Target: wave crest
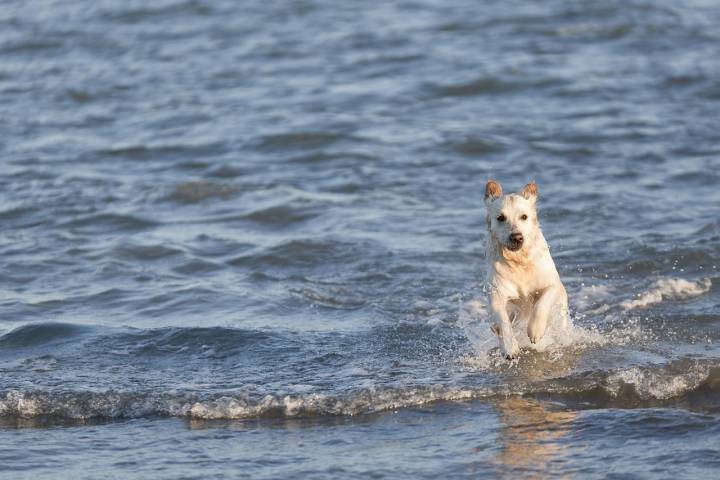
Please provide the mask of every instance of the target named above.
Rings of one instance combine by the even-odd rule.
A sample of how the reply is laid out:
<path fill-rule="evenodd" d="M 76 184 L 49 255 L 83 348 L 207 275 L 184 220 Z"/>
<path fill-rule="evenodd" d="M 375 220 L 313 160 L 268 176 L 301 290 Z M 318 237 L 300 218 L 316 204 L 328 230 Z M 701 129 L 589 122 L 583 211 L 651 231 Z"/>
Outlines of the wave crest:
<path fill-rule="evenodd" d="M 720 390 L 720 365 L 710 362 L 681 360 L 669 364 L 631 368 L 618 371 L 599 371 L 539 382 L 510 382 L 493 385 L 467 385 L 463 386 L 427 385 L 390 388 L 367 388 L 341 395 L 314 393 L 294 395 L 253 395 L 246 393 L 236 393 L 205 396 L 190 393 L 120 392 L 115 391 L 95 392 L 64 392 L 10 390 L 0 393 L 0 418 L 26 418 L 49 417 L 77 421 L 102 418 L 108 419 L 159 416 L 212 420 L 221 419 L 282 418 L 324 416 L 349 416 L 415 407 L 436 402 L 449 402 L 501 398 L 512 396 L 547 398 L 569 403 L 578 402 L 587 408 L 608 406 L 627 408 L 642 406 L 687 405 L 700 396 L 717 400 Z"/>
<path fill-rule="evenodd" d="M 712 286 L 712 282 L 710 278 L 705 278 L 696 282 L 692 282 L 681 278 L 661 278 L 655 282 L 650 289 L 638 295 L 635 299 L 622 301 L 620 305 L 623 310 L 630 310 L 638 308 L 644 308 L 661 302 L 665 300 L 682 300 L 694 297 L 708 292 Z"/>

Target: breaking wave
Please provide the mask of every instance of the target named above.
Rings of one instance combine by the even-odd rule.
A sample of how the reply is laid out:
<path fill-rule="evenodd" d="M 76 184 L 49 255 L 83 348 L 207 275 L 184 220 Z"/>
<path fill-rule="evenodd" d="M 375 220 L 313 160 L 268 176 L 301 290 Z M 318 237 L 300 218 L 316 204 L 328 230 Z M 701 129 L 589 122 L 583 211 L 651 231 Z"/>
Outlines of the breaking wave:
<path fill-rule="evenodd" d="M 127 392 L 110 390 L 102 392 L 77 391 L 7 390 L 0 393 L 0 418 L 28 418 L 47 417 L 70 420 L 136 418 L 157 416 L 199 419 L 229 419 L 284 418 L 319 416 L 358 415 L 420 406 L 436 402 L 447 402 L 502 398 L 512 396 L 546 398 L 593 407 L 613 406 L 619 408 L 689 404 L 700 398 L 705 400 L 704 405 L 720 394 L 720 366 L 717 362 L 682 359 L 667 364 L 608 371 L 599 370 L 541 382 L 513 382 L 482 386 L 472 385 L 458 386 L 436 385 L 390 388 L 366 388 L 339 395 L 312 393 L 296 395 L 268 395 L 256 397 L 245 393 L 232 393 L 207 396 L 178 392 Z"/>
<path fill-rule="evenodd" d="M 654 283 L 651 288 L 644 292 L 637 295 L 635 299 L 623 301 L 620 305 L 622 309 L 627 310 L 642 308 L 668 300 L 682 300 L 694 297 L 708 292 L 712 286 L 712 282 L 710 278 L 705 278 L 695 282 L 690 281 L 680 278 L 661 278 Z"/>

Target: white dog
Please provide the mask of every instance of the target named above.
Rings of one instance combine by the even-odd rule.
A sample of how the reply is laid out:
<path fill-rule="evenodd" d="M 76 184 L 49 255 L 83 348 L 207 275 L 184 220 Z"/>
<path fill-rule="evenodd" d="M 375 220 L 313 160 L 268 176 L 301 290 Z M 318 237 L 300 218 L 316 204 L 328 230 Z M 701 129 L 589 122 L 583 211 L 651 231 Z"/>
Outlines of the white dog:
<path fill-rule="evenodd" d="M 494 322 L 492 329 L 500 338 L 500 349 L 507 359 L 514 359 L 520 351 L 510 323 L 518 318 L 526 320 L 528 337 L 534 345 L 544 336 L 551 315 L 559 314 L 562 328 L 566 329 L 568 324 L 568 305 L 567 294 L 551 257 L 548 246 L 539 226 L 536 209 L 537 187 L 534 182 L 526 185 L 519 193 L 503 195 L 501 184 L 491 180 L 486 184 L 485 199 L 487 210 L 487 227 L 488 231 L 486 256 L 488 263 L 488 284 L 490 288 L 489 301 Z"/>

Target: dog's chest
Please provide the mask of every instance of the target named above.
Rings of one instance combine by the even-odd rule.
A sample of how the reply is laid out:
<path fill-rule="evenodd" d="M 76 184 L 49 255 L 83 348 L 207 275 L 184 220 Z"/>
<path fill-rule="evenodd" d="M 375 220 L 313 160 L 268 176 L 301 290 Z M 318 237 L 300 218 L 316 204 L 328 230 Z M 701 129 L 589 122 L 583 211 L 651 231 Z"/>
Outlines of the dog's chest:
<path fill-rule="evenodd" d="M 551 284 L 554 276 L 552 271 L 548 271 L 547 266 L 543 263 L 534 263 L 520 266 L 516 265 L 509 265 L 498 261 L 494 266 L 495 273 L 494 278 L 491 279 L 491 283 L 499 287 L 508 298 L 529 299 L 533 299 L 541 292 Z"/>

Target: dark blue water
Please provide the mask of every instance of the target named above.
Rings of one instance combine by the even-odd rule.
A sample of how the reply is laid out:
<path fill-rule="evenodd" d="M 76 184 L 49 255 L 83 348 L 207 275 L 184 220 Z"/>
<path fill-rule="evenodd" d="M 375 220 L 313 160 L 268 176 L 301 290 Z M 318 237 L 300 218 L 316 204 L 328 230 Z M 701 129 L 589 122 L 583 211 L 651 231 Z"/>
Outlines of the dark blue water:
<path fill-rule="evenodd" d="M 3 1 L 0 9 L 0 478 L 431 478 L 444 477 L 711 478 L 720 470 L 720 59 L 720 5 L 712 1 L 403 1 L 383 3 L 311 1 Z M 527 340 L 516 363 L 502 360 L 484 310 L 484 184 L 496 177 L 510 192 L 535 179 L 540 189 L 540 219 L 571 301 L 574 331 L 531 348 Z"/>

